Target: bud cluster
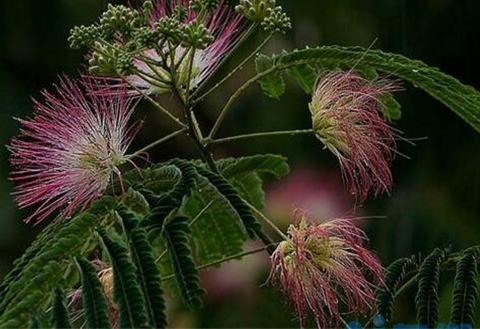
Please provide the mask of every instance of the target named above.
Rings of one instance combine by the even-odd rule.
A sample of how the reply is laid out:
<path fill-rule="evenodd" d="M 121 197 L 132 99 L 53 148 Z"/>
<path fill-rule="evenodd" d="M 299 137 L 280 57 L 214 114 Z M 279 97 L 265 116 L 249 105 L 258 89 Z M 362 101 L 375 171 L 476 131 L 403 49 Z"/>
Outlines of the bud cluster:
<path fill-rule="evenodd" d="M 269 14 L 269 10 L 275 8 L 276 2 L 275 0 L 240 0 L 240 3 L 235 7 L 236 11 L 240 13 L 245 17 L 250 20 L 254 21 L 259 22 L 263 21 Z"/>
<path fill-rule="evenodd" d="M 140 53 L 148 49 L 161 49 L 163 43 L 168 42 L 174 46 L 191 47 L 197 49 L 205 49 L 214 41 L 214 37 L 207 27 L 198 19 L 186 23 L 188 6 L 177 6 L 169 16 L 163 16 L 154 22 L 151 17 L 154 9 L 153 3 L 149 0 L 143 4 L 143 12 L 121 5 L 114 6 L 110 4 L 107 9 L 101 16 L 98 22 L 89 26 L 82 26 L 74 27 L 71 31 L 69 39 L 70 46 L 75 49 L 84 48 L 89 49 L 89 67 L 91 71 L 109 75 L 124 74 L 129 73 L 133 67 L 133 54 Z M 190 6 L 202 11 L 214 9 L 218 6 L 218 0 L 192 0 Z"/>
<path fill-rule="evenodd" d="M 192 10 L 196 12 L 200 12 L 203 10 L 214 10 L 218 5 L 218 0 L 190 0 L 190 4 L 189 5 Z"/>
<path fill-rule="evenodd" d="M 276 32 L 284 34 L 285 33 L 292 28 L 291 20 L 288 16 L 283 10 L 281 6 L 278 6 L 274 8 L 267 8 L 267 16 L 263 20 L 261 24 L 262 28 L 267 32 L 271 33 Z"/>

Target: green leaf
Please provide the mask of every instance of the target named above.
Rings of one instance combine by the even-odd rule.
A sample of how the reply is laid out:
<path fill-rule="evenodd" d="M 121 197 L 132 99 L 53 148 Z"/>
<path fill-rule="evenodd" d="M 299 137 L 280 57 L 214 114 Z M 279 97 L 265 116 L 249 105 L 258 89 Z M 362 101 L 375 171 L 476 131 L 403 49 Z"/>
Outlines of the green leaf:
<path fill-rule="evenodd" d="M 176 166 L 172 165 L 158 164 L 142 170 L 134 169 L 128 172 L 124 176 L 124 183 L 127 187 L 131 187 L 137 190 L 144 188 L 152 191 L 158 194 L 162 194 L 171 190 L 180 179 L 181 177 L 181 173 Z"/>
<path fill-rule="evenodd" d="M 417 319 L 420 324 L 428 327 L 429 328 L 434 328 L 438 321 L 439 314 L 438 310 L 439 306 L 439 292 L 438 290 L 440 278 L 441 264 L 447 257 L 445 250 L 438 248 L 436 248 L 431 254 L 427 256 L 421 265 L 418 274 L 418 291 L 415 299 L 417 312 Z"/>
<path fill-rule="evenodd" d="M 236 211 L 229 202 L 208 179 L 200 175 L 197 179 L 197 188 L 187 200 L 182 207 L 182 213 L 194 221 L 191 225 L 193 239 L 196 246 L 196 253 L 198 261 L 203 264 L 228 256 L 241 252 L 243 244 L 246 239 L 246 235 L 241 223 L 241 219 Z"/>
<path fill-rule="evenodd" d="M 198 167 L 197 169 L 200 175 L 201 175 L 208 179 L 229 202 L 236 211 L 243 222 L 246 230 L 250 237 L 252 238 L 256 235 L 261 234 L 262 229 L 260 224 L 256 218 L 252 213 L 249 207 L 240 196 L 234 187 L 223 177 L 213 172 L 202 167 Z"/>
<path fill-rule="evenodd" d="M 457 325 L 460 328 L 473 328 L 478 294 L 478 288 L 477 277 L 479 273 L 478 264 L 478 259 L 479 255 L 478 250 L 471 248 L 464 251 L 463 256 L 457 264 L 456 273 L 454 281 L 454 288 L 453 293 L 451 318 L 450 323 Z"/>
<path fill-rule="evenodd" d="M 265 194 L 263 190 L 263 182 L 259 175 L 254 172 L 250 173 L 246 173 L 241 175 L 238 175 L 233 178 L 229 179 L 229 181 L 243 199 L 248 201 L 251 204 L 258 209 L 263 209 L 265 205 Z"/>
<path fill-rule="evenodd" d="M 279 99 L 285 92 L 286 86 L 284 81 L 280 73 L 272 73 L 260 81 L 263 90 L 268 96 L 272 98 Z M 274 65 L 273 59 L 265 55 L 261 54 L 256 57 L 256 66 L 257 72 L 261 72 L 266 70 Z"/>
<path fill-rule="evenodd" d="M 70 271 L 70 266 L 64 262 L 75 253 L 83 252 L 92 244 L 93 229 L 95 225 L 101 225 L 105 218 L 99 218 L 88 213 L 84 213 L 69 220 L 61 223 L 60 227 L 55 232 L 55 239 L 43 240 L 43 245 L 32 260 L 27 263 L 19 275 L 10 286 L 4 297 L 0 302 L 2 307 L 5 311 L 0 315 L 0 327 L 8 327 L 9 322 L 14 320 L 18 323 L 20 327 L 27 327 L 30 320 L 31 311 L 42 306 L 50 295 L 53 288 L 58 284 L 59 279 L 59 273 L 66 274 Z"/>
<path fill-rule="evenodd" d="M 411 257 L 398 259 L 388 266 L 385 272 L 385 276 L 384 285 L 378 286 L 376 293 L 376 302 L 378 314 L 382 315 L 385 321 L 390 321 L 393 313 L 393 308 L 397 292 L 403 283 L 414 274 L 418 268 L 418 264 L 417 257 L 413 256 Z"/>
<path fill-rule="evenodd" d="M 187 305 L 193 309 L 199 308 L 202 304 L 202 299 L 203 291 L 200 287 L 200 283 L 199 274 L 193 259 L 193 254 L 190 245 L 190 237 L 191 233 L 187 217 L 174 217 L 170 222 L 166 224 L 163 233 L 175 273 L 175 278 L 183 298 Z"/>
<path fill-rule="evenodd" d="M 389 93 L 385 95 L 380 98 L 380 102 L 382 106 L 382 110 L 384 115 L 387 119 L 391 121 L 394 120 L 399 120 L 401 117 L 401 104 L 395 99 L 393 95 Z"/>
<path fill-rule="evenodd" d="M 88 328 L 110 328 L 107 305 L 104 297 L 103 290 L 94 266 L 86 259 L 82 257 L 76 258 L 77 265 L 81 274 L 82 302 L 86 320 L 86 324 Z"/>
<path fill-rule="evenodd" d="M 160 273 L 154 258 L 151 244 L 148 240 L 146 230 L 141 227 L 138 224 L 130 230 L 126 230 L 130 240 L 130 251 L 137 269 L 137 276 L 140 282 L 143 293 L 145 297 L 146 307 L 150 321 L 153 324 L 154 328 L 165 328 L 167 324 L 165 312 L 165 307 L 164 294 L 160 284 L 161 280 Z"/>
<path fill-rule="evenodd" d="M 316 70 L 309 65 L 300 65 L 292 67 L 288 71 L 289 75 L 294 78 L 299 85 L 307 94 L 311 94 L 314 90 L 318 75 Z"/>
<path fill-rule="evenodd" d="M 190 193 L 195 186 L 195 178 L 197 177 L 197 173 L 192 164 L 187 161 L 178 159 L 174 159 L 169 162 L 174 165 L 181 174 L 181 177 L 169 192 L 159 196 L 152 191 L 144 189 L 141 191 L 150 204 L 152 211 L 150 218 L 145 223 L 150 226 L 158 228 L 163 227 L 166 217 L 179 209 L 183 201 Z"/>
<path fill-rule="evenodd" d="M 145 306 L 145 301 L 137 275 L 137 270 L 129 257 L 127 249 L 118 242 L 110 238 L 105 229 L 101 228 L 98 231 L 104 246 L 110 257 L 113 269 L 114 277 L 114 298 L 119 307 L 120 313 L 120 328 L 149 328 L 147 313 Z"/>
<path fill-rule="evenodd" d="M 220 160 L 217 163 L 222 174 L 225 178 L 229 179 L 239 175 L 252 172 L 261 173 L 265 173 L 273 175 L 278 179 L 288 174 L 289 172 L 289 168 L 287 160 L 284 156 L 271 154 L 261 154 L 259 155 L 249 156 L 237 158 L 231 158 Z"/>
<path fill-rule="evenodd" d="M 70 318 L 69 315 L 68 310 L 66 306 L 66 297 L 64 291 L 60 287 L 56 287 L 54 294 L 54 299 L 52 311 L 52 324 L 53 328 L 60 328 L 58 329 L 67 328 L 71 328 Z"/>
<path fill-rule="evenodd" d="M 279 74 L 295 67 L 307 64 L 318 68 L 345 67 L 353 70 L 356 66 L 370 67 L 380 72 L 396 76 L 411 83 L 416 87 L 423 90 L 455 112 L 480 133 L 480 93 L 470 86 L 463 84 L 459 81 L 435 68 L 429 66 L 420 61 L 409 59 L 401 55 L 355 47 L 324 46 L 316 48 L 309 48 L 280 54 L 269 58 L 263 55 L 258 58 L 257 71 L 260 75 L 262 87 L 268 96 L 273 94 L 277 98 L 283 94 L 284 81 Z"/>

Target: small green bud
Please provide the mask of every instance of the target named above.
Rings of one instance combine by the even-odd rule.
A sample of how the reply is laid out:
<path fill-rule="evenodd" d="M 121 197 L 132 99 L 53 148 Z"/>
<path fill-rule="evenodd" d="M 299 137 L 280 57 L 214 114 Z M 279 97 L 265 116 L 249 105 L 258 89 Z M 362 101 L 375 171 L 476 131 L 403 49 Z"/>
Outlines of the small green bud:
<path fill-rule="evenodd" d="M 141 47 L 150 48 L 152 48 L 158 43 L 159 39 L 159 34 L 157 30 L 153 30 L 147 27 L 142 27 L 134 31 L 134 39 L 135 43 Z"/>
<path fill-rule="evenodd" d="M 207 10 L 207 11 L 215 9 L 218 5 L 218 0 L 190 0 L 190 5 L 189 5 L 191 9 L 197 12 L 199 12 L 203 10 Z"/>
<path fill-rule="evenodd" d="M 133 58 L 129 52 L 120 50 L 117 48 L 103 44 L 99 42 L 95 42 L 94 47 L 95 50 L 91 52 L 90 57 L 88 62 L 90 71 L 98 74 L 114 76 L 117 75 L 128 75 L 131 71 L 133 67 Z"/>
<path fill-rule="evenodd" d="M 184 26 L 183 30 L 182 39 L 182 46 L 187 47 L 192 47 L 196 49 L 204 49 L 213 42 L 214 38 L 206 27 L 203 24 L 191 23 Z"/>
<path fill-rule="evenodd" d="M 156 24 L 155 30 L 157 33 L 159 38 L 165 40 L 178 44 L 182 37 L 182 26 L 180 22 L 177 18 L 173 17 L 162 17 Z"/>
<path fill-rule="evenodd" d="M 274 8 L 276 4 L 276 0 L 240 0 L 240 4 L 235 7 L 236 11 L 240 13 L 248 19 L 253 21 L 257 21 L 259 22 L 269 15 L 269 9 Z"/>
<path fill-rule="evenodd" d="M 100 19 L 100 25 L 104 33 L 109 34 L 113 34 L 118 31 L 124 35 L 130 35 L 135 28 L 141 26 L 141 14 L 137 11 L 122 5 L 112 6 L 114 5 L 109 4 L 107 9 L 102 15 Z"/>
<path fill-rule="evenodd" d="M 288 30 L 292 28 L 291 20 L 283 10 L 281 6 L 278 6 L 272 9 L 268 9 L 268 16 L 262 21 L 261 25 L 263 29 L 267 32 L 271 32 L 271 33 L 275 32 L 284 33 Z"/>
<path fill-rule="evenodd" d="M 122 53 L 117 54 L 116 67 L 115 67 L 117 74 L 122 75 L 129 75 L 134 67 L 133 62 L 133 58 L 129 53 L 125 52 L 120 52 Z"/>
<path fill-rule="evenodd" d="M 85 26 L 76 26 L 70 30 L 70 35 L 68 39 L 69 44 L 72 49 L 79 49 L 84 47 L 88 47 L 93 44 L 94 41 L 98 38 L 100 34 L 100 30 L 98 26 L 93 25 L 89 26 Z"/>

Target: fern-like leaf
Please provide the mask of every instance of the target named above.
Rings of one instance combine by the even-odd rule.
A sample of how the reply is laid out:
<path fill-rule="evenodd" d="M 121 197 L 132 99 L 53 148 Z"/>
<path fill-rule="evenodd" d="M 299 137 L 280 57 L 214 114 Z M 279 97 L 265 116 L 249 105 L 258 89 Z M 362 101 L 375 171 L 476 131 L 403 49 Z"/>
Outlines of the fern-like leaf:
<path fill-rule="evenodd" d="M 478 261 L 479 255 L 477 250 L 471 248 L 464 251 L 463 256 L 457 264 L 456 273 L 454 281 L 454 285 L 451 318 L 450 322 L 458 326 L 458 328 L 473 328 L 476 306 L 478 295 L 478 288 L 477 277 L 479 272 L 478 265 Z"/>
<path fill-rule="evenodd" d="M 385 276 L 384 285 L 382 285 L 377 289 L 376 296 L 376 302 L 378 314 L 382 315 L 385 321 L 390 321 L 393 311 L 393 307 L 395 302 L 396 294 L 402 283 L 416 271 L 418 267 L 418 262 L 416 256 L 398 259 L 388 266 L 385 272 Z"/>
<path fill-rule="evenodd" d="M 54 299 L 52 311 L 52 324 L 53 328 L 57 328 L 61 329 L 66 328 L 71 328 L 71 324 L 68 310 L 66 306 L 66 297 L 64 291 L 60 287 L 56 287 L 54 294 Z"/>
<path fill-rule="evenodd" d="M 243 244 L 247 237 L 244 231 L 241 219 L 236 211 L 225 197 L 203 176 L 197 177 L 197 188 L 182 206 L 182 213 L 191 219 L 190 223 L 192 231 L 192 237 L 196 247 L 195 249 L 198 261 L 201 265 L 209 262 L 236 254 L 242 251 Z"/>
<path fill-rule="evenodd" d="M 146 189 L 142 189 L 141 191 L 149 202 L 152 209 L 152 213 L 149 219 L 144 222 L 146 224 L 154 228 L 160 228 L 162 227 L 167 216 L 176 210 L 180 207 L 185 197 L 188 196 L 195 183 L 195 178 L 197 174 L 194 167 L 189 162 L 184 160 L 174 159 L 170 163 L 176 166 L 181 173 L 181 177 L 175 185 L 169 192 L 159 196 L 153 191 Z"/>
<path fill-rule="evenodd" d="M 437 247 L 431 254 L 427 256 L 421 265 L 418 274 L 418 291 L 415 299 L 417 312 L 417 319 L 420 324 L 428 327 L 429 328 L 435 328 L 435 326 L 438 321 L 439 294 L 438 290 L 440 278 L 441 265 L 446 257 L 446 251 Z"/>
<path fill-rule="evenodd" d="M 105 229 L 101 228 L 98 231 L 104 246 L 109 255 L 113 267 L 114 279 L 114 297 L 119 307 L 120 313 L 120 328 L 149 328 L 147 313 L 145 306 L 145 300 L 136 273 L 137 271 L 128 254 L 127 249 L 118 242 L 110 238 Z"/>
<path fill-rule="evenodd" d="M 281 54 L 271 57 L 259 56 L 257 60 L 257 70 L 260 75 L 262 87 L 267 95 L 277 98 L 285 91 L 284 82 L 281 73 L 293 68 L 306 65 L 315 66 L 318 70 L 333 69 L 337 67 L 349 69 L 356 68 L 360 70 L 364 68 L 371 68 L 387 74 L 396 76 L 410 82 L 415 86 L 423 90 L 455 112 L 480 133 L 480 93 L 473 88 L 442 72 L 419 61 L 409 59 L 401 55 L 355 47 L 324 46 L 317 48 L 309 48 Z"/>
<path fill-rule="evenodd" d="M 250 207 L 246 204 L 232 185 L 223 177 L 213 172 L 202 167 L 199 167 L 198 170 L 199 174 L 205 177 L 219 190 L 221 194 L 225 196 L 237 212 L 239 216 L 242 220 L 246 230 L 250 237 L 252 238 L 256 235 L 261 234 L 262 229 L 260 224 L 256 218 L 252 213 Z"/>
<path fill-rule="evenodd" d="M 146 230 L 139 225 L 132 224 L 132 219 L 127 226 L 132 228 L 127 230 L 130 241 L 130 251 L 137 269 L 137 276 L 140 282 L 143 293 L 145 297 L 146 307 L 150 321 L 155 328 L 165 328 L 167 323 L 165 312 L 165 307 L 164 294 L 160 284 L 161 278 L 159 270 L 155 262 L 151 245 L 148 240 Z M 126 212 L 121 215 L 125 221 L 128 215 Z"/>
<path fill-rule="evenodd" d="M 82 293 L 83 307 L 86 320 L 86 324 L 88 328 L 110 328 L 107 305 L 105 299 L 100 281 L 99 280 L 95 267 L 86 259 L 82 257 L 77 257 L 76 262 L 81 275 L 81 281 Z"/>
<path fill-rule="evenodd" d="M 192 251 L 190 247 L 190 237 L 191 232 L 187 217 L 174 217 L 170 222 L 166 224 L 163 233 L 174 269 L 176 280 L 183 298 L 187 305 L 192 308 L 199 308 L 202 304 L 202 299 L 203 291 L 200 286 L 199 274 L 194 261 Z"/>

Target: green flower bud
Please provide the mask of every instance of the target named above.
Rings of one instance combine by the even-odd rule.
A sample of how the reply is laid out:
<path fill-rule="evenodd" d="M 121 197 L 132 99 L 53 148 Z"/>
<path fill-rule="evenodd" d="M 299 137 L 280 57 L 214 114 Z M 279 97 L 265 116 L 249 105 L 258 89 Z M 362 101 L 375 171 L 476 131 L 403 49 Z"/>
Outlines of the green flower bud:
<path fill-rule="evenodd" d="M 257 21 L 259 22 L 269 15 L 269 11 L 267 10 L 274 8 L 276 4 L 276 0 L 240 0 L 240 4 L 235 7 L 236 11 L 240 13 L 248 19 L 253 21 Z"/>
<path fill-rule="evenodd" d="M 70 30 L 70 35 L 68 39 L 69 44 L 72 49 L 79 49 L 85 47 L 90 47 L 93 43 L 100 35 L 100 31 L 99 27 L 94 25 L 89 26 L 85 26 L 76 26 Z"/>
<path fill-rule="evenodd" d="M 275 32 L 284 33 L 288 30 L 292 28 L 291 20 L 283 10 L 281 6 L 278 6 L 272 9 L 268 9 L 268 14 L 262 22 L 261 25 L 263 29 L 267 32 L 271 32 L 271 33 Z"/>
<path fill-rule="evenodd" d="M 115 32 L 119 32 L 126 36 L 129 36 L 135 28 L 141 26 L 141 14 L 137 11 L 122 5 L 112 6 L 114 5 L 109 4 L 107 10 L 102 15 L 100 19 L 100 25 L 102 29 L 105 34 L 114 34 Z"/>
<path fill-rule="evenodd" d="M 177 18 L 173 17 L 162 17 L 156 24 L 156 31 L 160 39 L 166 40 L 175 43 L 173 44 L 178 44 L 182 38 L 182 26 L 180 22 Z"/>
<path fill-rule="evenodd" d="M 182 39 L 182 46 L 187 47 L 192 47 L 196 49 L 204 49 L 214 41 L 214 38 L 206 27 L 203 24 L 191 23 L 184 26 L 183 30 Z"/>
<path fill-rule="evenodd" d="M 159 34 L 157 30 L 153 30 L 147 27 L 142 27 L 134 31 L 134 40 L 135 42 L 138 46 L 148 48 L 152 48 L 158 43 L 159 39 Z"/>
<path fill-rule="evenodd" d="M 212 10 L 216 8 L 218 4 L 218 0 L 190 0 L 190 8 L 195 11 L 198 12 L 202 11 L 204 9 L 208 11 L 208 10 Z"/>

